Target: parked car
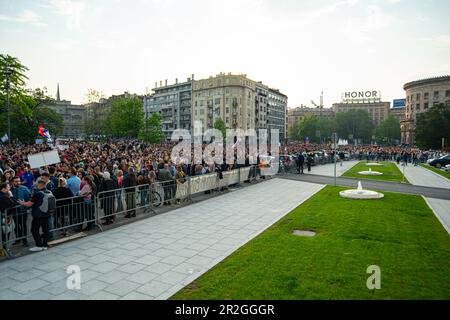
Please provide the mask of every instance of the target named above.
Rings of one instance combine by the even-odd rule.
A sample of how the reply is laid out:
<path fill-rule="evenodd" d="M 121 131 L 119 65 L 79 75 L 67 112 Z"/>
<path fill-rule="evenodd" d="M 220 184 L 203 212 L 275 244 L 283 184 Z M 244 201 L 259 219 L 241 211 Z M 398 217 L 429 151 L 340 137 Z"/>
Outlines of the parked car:
<path fill-rule="evenodd" d="M 439 168 L 444 167 L 450 164 L 450 153 L 439 158 L 433 160 L 429 162 L 429 165 Z"/>

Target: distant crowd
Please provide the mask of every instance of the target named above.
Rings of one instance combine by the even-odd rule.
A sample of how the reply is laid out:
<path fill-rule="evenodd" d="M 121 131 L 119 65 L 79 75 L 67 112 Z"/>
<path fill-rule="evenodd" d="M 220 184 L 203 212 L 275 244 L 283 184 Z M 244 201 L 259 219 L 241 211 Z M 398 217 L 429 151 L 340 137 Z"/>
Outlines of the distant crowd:
<path fill-rule="evenodd" d="M 93 200 L 98 194 L 102 194 L 101 205 L 105 213 L 104 224 L 114 223 L 114 212 L 120 211 L 122 203 L 118 198 L 123 195 L 127 209 L 125 218 L 135 217 L 136 198 L 134 193 L 136 188 L 148 192 L 149 186 L 157 182 L 164 184 L 164 204 L 171 204 L 167 199 L 172 199 L 178 185 L 184 183 L 186 177 L 215 173 L 219 175 L 223 172 L 237 168 L 239 164 L 207 164 L 203 160 L 202 164 L 174 163 L 170 156 L 174 143 L 145 144 L 137 140 L 114 139 L 100 142 L 78 141 L 65 142 L 64 148 L 58 148 L 60 163 L 39 168 L 31 168 L 28 159 L 28 155 L 51 150 L 53 146 L 45 145 L 0 145 L 0 211 L 3 216 L 1 221 L 3 242 L 8 231 L 9 214 L 13 219 L 16 242 L 27 245 L 27 230 L 28 208 L 31 208 L 31 232 L 36 246 L 29 250 L 36 251 L 45 250 L 53 236 L 50 230 L 68 225 L 76 225 L 76 230 L 81 232 L 84 221 L 88 221 L 86 229 L 92 228 L 94 223 L 93 214 Z M 358 159 L 403 161 L 416 163 L 427 159 L 435 154 L 414 148 L 363 146 L 339 146 L 338 151 L 340 157 L 344 158 L 343 154 L 348 153 L 353 158 Z M 314 160 L 314 152 L 320 152 L 333 156 L 334 151 L 330 144 L 313 144 L 291 143 L 280 147 L 280 154 L 302 155 L 309 168 Z M 77 197 L 78 205 L 75 211 L 73 205 L 73 197 Z M 249 166 L 250 162 L 247 154 L 245 164 Z M 257 165 L 262 164 L 258 156 Z M 52 199 L 56 199 L 56 207 Z M 71 205 L 70 210 L 65 210 Z"/>

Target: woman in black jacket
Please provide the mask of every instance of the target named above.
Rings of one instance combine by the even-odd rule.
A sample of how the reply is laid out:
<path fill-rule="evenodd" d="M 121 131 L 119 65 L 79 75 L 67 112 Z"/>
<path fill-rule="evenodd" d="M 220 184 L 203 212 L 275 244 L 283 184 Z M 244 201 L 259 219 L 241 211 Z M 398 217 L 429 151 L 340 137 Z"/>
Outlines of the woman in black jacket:
<path fill-rule="evenodd" d="M 8 209 L 14 208 L 17 204 L 11 195 L 7 183 L 1 183 L 0 186 L 0 228 L 2 228 L 2 237 L 1 241 L 4 242 L 6 241 L 6 233 L 13 232 L 10 230 L 8 231 L 7 225 L 11 223 L 12 218 L 7 216 L 13 215 L 15 213 Z M 10 238 L 11 234 L 7 237 Z"/>
<path fill-rule="evenodd" d="M 73 215 L 73 198 L 74 196 L 72 192 L 67 186 L 66 179 L 61 176 L 58 180 L 58 187 L 54 190 L 54 195 L 56 199 L 56 215 L 55 220 L 59 229 L 65 226 L 66 219 L 68 216 L 69 223 L 71 226 L 74 222 Z M 61 232 L 62 236 L 66 236 L 66 230 L 62 228 Z"/>

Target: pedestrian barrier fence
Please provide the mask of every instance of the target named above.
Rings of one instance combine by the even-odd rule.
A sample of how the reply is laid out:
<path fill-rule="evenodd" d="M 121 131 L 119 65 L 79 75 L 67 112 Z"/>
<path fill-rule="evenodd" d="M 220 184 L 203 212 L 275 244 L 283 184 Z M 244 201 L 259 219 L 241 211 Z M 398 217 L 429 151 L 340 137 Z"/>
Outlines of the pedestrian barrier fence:
<path fill-rule="evenodd" d="M 262 174 L 256 166 L 249 166 L 219 173 L 214 173 L 165 181 L 158 181 L 153 183 L 99 192 L 91 197 L 81 196 L 56 200 L 56 212 L 48 217 L 49 241 L 64 237 L 69 232 L 81 232 L 86 225 L 86 229 L 98 228 L 103 231 L 102 225 L 113 223 L 118 215 L 123 215 L 127 218 L 135 217 L 137 212 L 150 213 L 163 205 L 168 205 L 183 201 L 192 201 L 191 196 L 203 193 L 219 192 L 233 185 L 237 185 L 247 181 L 252 181 Z M 0 240 L 0 253 L 5 254 L 9 257 L 13 257 L 11 249 L 14 244 L 27 241 L 31 238 L 43 237 L 32 223 L 34 218 L 30 217 L 31 209 L 21 206 L 17 206 L 0 213 L 1 217 Z"/>

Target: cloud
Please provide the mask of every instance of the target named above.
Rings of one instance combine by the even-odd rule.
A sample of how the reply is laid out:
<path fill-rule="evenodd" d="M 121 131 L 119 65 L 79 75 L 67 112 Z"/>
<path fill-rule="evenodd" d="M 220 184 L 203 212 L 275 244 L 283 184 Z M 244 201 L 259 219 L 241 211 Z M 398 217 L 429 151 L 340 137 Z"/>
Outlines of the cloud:
<path fill-rule="evenodd" d="M 353 41 L 358 41 L 363 42 L 375 40 L 374 39 L 372 34 L 391 25 L 395 19 L 391 16 L 382 12 L 381 8 L 375 5 L 371 5 L 366 8 L 367 14 L 361 18 L 350 19 L 345 27 L 344 32 L 349 39 Z"/>
<path fill-rule="evenodd" d="M 438 46 L 442 46 L 447 47 L 445 46 L 450 46 L 450 35 L 448 34 L 443 34 L 432 37 L 425 38 L 422 40 L 429 42 L 433 45 Z"/>
<path fill-rule="evenodd" d="M 10 16 L 0 15 L 0 21 L 9 21 L 14 22 L 25 23 L 30 24 L 34 26 L 40 26 L 38 27 L 46 26 L 46 24 L 45 23 L 41 21 L 41 17 L 37 14 L 34 12 L 30 10 L 24 10 L 22 13 L 17 16 Z"/>
<path fill-rule="evenodd" d="M 83 0 L 76 1 L 74 0 L 48 0 L 48 5 L 45 7 L 49 7 L 56 13 L 67 17 L 67 27 L 72 30 L 81 30 L 81 23 L 82 17 L 87 6 L 86 2 Z"/>

